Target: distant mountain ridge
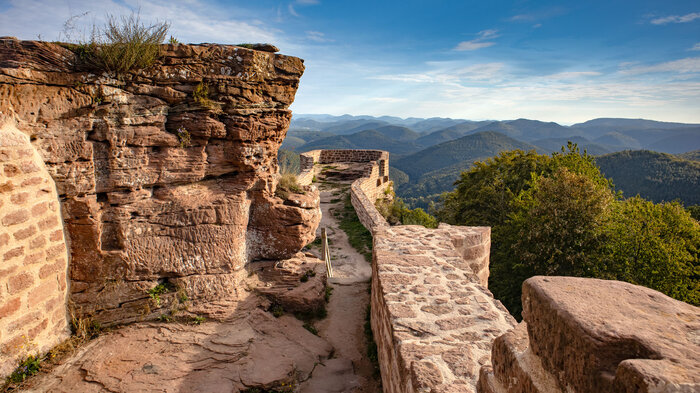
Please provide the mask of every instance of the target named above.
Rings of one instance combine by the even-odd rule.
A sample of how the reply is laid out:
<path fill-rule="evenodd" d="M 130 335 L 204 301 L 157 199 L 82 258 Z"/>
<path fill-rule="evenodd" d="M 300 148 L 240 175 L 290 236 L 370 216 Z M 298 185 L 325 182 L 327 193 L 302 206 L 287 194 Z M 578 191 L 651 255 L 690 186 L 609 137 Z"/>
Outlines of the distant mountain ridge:
<path fill-rule="evenodd" d="M 484 160 L 504 150 L 535 150 L 543 155 L 558 151 L 569 141 L 577 143 L 580 149 L 599 157 L 608 172 L 613 173 L 616 165 L 623 169 L 630 161 L 654 169 L 647 173 L 637 172 L 628 168 L 615 173 L 614 180 L 627 195 L 631 192 L 665 198 L 681 195 L 684 201 L 695 200 L 687 193 L 676 192 L 684 184 L 698 194 L 694 180 L 684 183 L 677 173 L 695 173 L 692 165 L 686 163 L 700 159 L 700 125 L 637 119 L 600 118 L 569 126 L 564 126 L 556 123 L 525 119 L 498 121 L 475 121 L 459 119 L 437 118 L 426 119 L 414 118 L 403 119 L 387 116 L 378 117 L 366 116 L 295 115 L 282 147 L 300 152 L 317 149 L 379 149 L 391 152 L 392 177 L 396 179 L 398 195 L 417 206 L 426 207 L 426 203 L 435 200 L 440 193 L 451 190 L 460 172 L 469 168 L 475 160 Z M 630 153 L 616 155 L 616 152 L 642 149 L 655 150 L 664 153 L 678 154 L 687 162 L 677 163 L 680 158 L 667 155 L 660 156 L 640 156 Z M 664 193 L 664 189 L 673 189 L 675 193 Z"/>

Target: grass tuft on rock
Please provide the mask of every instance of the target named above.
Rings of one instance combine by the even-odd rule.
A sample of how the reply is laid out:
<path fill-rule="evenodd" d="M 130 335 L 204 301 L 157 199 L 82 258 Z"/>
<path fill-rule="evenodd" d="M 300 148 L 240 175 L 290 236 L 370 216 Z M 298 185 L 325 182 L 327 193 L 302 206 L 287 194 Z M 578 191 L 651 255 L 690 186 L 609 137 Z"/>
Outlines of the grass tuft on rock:
<path fill-rule="evenodd" d="M 87 42 L 75 44 L 62 44 L 77 55 L 78 65 L 117 74 L 122 74 L 135 70 L 148 68 L 160 57 L 161 51 L 160 45 L 166 39 L 170 24 L 166 22 L 158 22 L 148 25 L 142 23 L 139 13 L 133 13 L 128 16 L 116 17 L 110 14 L 104 27 L 93 26 L 92 38 Z"/>

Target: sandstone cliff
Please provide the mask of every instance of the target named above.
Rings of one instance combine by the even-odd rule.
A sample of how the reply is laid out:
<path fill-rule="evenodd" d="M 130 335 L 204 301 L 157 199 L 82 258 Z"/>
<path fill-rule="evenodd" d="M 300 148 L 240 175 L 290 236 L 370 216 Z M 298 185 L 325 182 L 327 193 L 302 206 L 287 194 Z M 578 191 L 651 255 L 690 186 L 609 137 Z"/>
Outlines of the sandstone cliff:
<path fill-rule="evenodd" d="M 56 184 L 63 211 L 64 226 L 70 251 L 69 275 L 70 297 L 79 315 L 92 315 L 103 323 L 129 322 L 159 315 L 146 291 L 166 282 L 171 293 L 162 295 L 158 305 L 165 307 L 176 300 L 175 287 L 185 292 L 191 302 L 235 297 L 247 263 L 254 260 L 289 258 L 312 239 L 320 218 L 317 190 L 307 189 L 303 205 L 275 197 L 278 148 L 286 134 L 291 116 L 290 107 L 304 69 L 302 59 L 234 46 L 212 45 L 163 45 L 163 55 L 152 68 L 118 76 L 76 70 L 76 54 L 54 43 L 0 39 L 0 120 L 13 122 L 17 128 L 30 137 Z"/>

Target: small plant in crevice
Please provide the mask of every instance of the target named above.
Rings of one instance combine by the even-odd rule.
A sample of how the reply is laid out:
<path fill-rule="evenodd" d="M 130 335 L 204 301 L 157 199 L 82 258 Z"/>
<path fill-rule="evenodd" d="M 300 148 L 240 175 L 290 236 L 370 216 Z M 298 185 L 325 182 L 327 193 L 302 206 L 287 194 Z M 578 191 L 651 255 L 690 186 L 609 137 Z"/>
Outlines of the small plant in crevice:
<path fill-rule="evenodd" d="M 194 325 L 199 325 L 206 320 L 206 318 L 201 316 L 192 316 L 190 320 L 190 323 Z"/>
<path fill-rule="evenodd" d="M 180 43 L 176 38 L 171 35 L 168 41 L 169 44 L 178 44 Z"/>
<path fill-rule="evenodd" d="M 156 306 L 159 307 L 161 299 L 160 300 L 160 295 L 167 293 L 170 289 L 167 283 L 163 283 L 157 285 L 151 289 L 147 290 L 147 293 L 151 299 L 155 302 Z"/>
<path fill-rule="evenodd" d="M 379 379 L 380 373 L 378 357 L 378 351 L 376 343 L 373 334 L 371 326 L 371 306 L 372 305 L 368 304 L 366 310 L 364 329 L 364 332 L 367 345 L 366 349 L 368 358 L 373 366 L 374 372 L 374 377 Z"/>
<path fill-rule="evenodd" d="M 325 289 L 324 295 L 324 299 L 326 303 L 329 303 L 330 299 L 331 296 L 334 289 L 334 288 L 330 286 L 326 286 Z"/>
<path fill-rule="evenodd" d="M 299 312 L 294 313 L 294 316 L 298 319 L 302 321 L 309 322 L 315 320 L 319 320 L 323 319 L 327 317 L 327 310 L 324 304 L 314 309 L 309 311 Z"/>
<path fill-rule="evenodd" d="M 303 325 L 304 329 L 315 335 L 318 335 L 318 331 L 311 322 L 305 322 Z"/>
<path fill-rule="evenodd" d="M 178 139 L 179 143 L 179 146 L 182 148 L 190 147 L 191 145 L 191 136 L 189 132 L 186 128 L 182 127 L 179 127 L 176 131 L 176 135 Z"/>
<path fill-rule="evenodd" d="M 102 329 L 101 324 L 90 317 L 77 316 L 75 311 L 71 306 L 70 310 L 71 318 L 71 326 L 72 334 L 80 339 L 84 340 L 88 340 L 97 337 L 101 333 Z"/>
<path fill-rule="evenodd" d="M 309 278 L 317 276 L 315 271 L 310 269 L 311 270 L 307 270 L 300 278 L 300 281 L 302 282 L 306 282 L 310 279 Z"/>
<path fill-rule="evenodd" d="M 278 318 L 282 316 L 285 312 L 284 308 L 281 305 L 274 303 L 269 307 L 268 311 L 271 312 L 274 317 Z"/>
<path fill-rule="evenodd" d="M 222 109 L 221 104 L 209 98 L 209 86 L 203 82 L 200 82 L 195 88 L 193 92 L 193 98 L 195 102 L 199 105 L 204 108 L 212 111 L 216 113 L 220 113 Z"/>
<path fill-rule="evenodd" d="M 171 322 L 173 321 L 173 317 L 169 315 L 165 314 L 163 314 L 159 316 L 157 320 L 161 322 Z"/>
<path fill-rule="evenodd" d="M 289 172 L 281 172 L 277 187 L 275 191 L 275 195 L 283 199 L 288 199 L 290 193 L 303 194 L 304 192 L 303 188 L 298 182 L 296 174 Z"/>
<path fill-rule="evenodd" d="M 7 381 L 13 383 L 20 383 L 25 381 L 29 377 L 35 374 L 40 371 L 41 365 L 43 358 L 38 355 L 30 355 L 23 360 L 13 373 L 8 376 Z"/>

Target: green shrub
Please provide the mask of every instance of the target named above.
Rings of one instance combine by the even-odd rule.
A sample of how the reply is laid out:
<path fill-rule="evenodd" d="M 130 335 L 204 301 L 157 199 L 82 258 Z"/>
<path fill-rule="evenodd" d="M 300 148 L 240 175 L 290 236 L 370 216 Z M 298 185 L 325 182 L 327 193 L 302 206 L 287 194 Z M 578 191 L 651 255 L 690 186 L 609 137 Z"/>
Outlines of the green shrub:
<path fill-rule="evenodd" d="M 421 225 L 427 228 L 437 228 L 438 224 L 438 220 L 426 212 L 421 208 L 409 209 L 401 198 L 395 197 L 394 192 L 387 188 L 388 192 L 384 192 L 389 198 L 381 198 L 376 201 L 375 205 L 380 214 L 386 219 L 389 224 L 394 225 L 402 224 L 405 225 Z"/>

